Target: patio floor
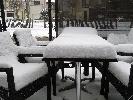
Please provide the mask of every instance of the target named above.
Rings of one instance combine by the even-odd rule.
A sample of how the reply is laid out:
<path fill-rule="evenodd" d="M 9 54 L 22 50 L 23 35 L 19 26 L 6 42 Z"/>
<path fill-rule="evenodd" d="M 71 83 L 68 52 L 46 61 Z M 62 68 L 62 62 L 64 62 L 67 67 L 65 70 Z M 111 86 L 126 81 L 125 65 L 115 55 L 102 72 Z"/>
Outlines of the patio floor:
<path fill-rule="evenodd" d="M 92 94 L 88 94 L 82 91 L 81 94 L 81 100 L 106 100 L 102 97 L 104 96 L 99 95 L 100 91 L 99 93 L 100 89 L 100 83 L 101 75 L 97 69 L 96 72 L 96 78 L 94 82 L 85 81 L 84 83 L 88 84 L 86 85 L 87 91 L 88 89 L 91 93 L 92 91 Z M 60 92 L 57 92 L 57 96 L 52 96 L 52 100 L 76 100 L 76 90 L 75 88 L 73 89 L 62 92 L 58 93 Z M 46 87 L 40 90 L 32 96 L 26 100 L 46 100 Z M 112 85 L 110 85 L 110 87 L 109 100 L 124 100 L 122 96 L 118 93 Z M 62 87 L 69 85 L 73 82 L 69 80 L 65 81 L 67 82 L 62 82 L 60 81 L 61 77 L 61 71 L 59 71 L 57 75 L 57 90 Z M 65 75 L 68 75 L 74 77 L 74 71 L 76 71 L 72 68 L 67 68 L 69 69 L 65 69 Z M 90 71 L 90 75 L 87 77 L 91 77 L 91 69 Z M 81 70 L 82 74 L 83 73 L 83 67 Z M 82 75 L 81 78 L 84 77 L 83 74 Z"/>

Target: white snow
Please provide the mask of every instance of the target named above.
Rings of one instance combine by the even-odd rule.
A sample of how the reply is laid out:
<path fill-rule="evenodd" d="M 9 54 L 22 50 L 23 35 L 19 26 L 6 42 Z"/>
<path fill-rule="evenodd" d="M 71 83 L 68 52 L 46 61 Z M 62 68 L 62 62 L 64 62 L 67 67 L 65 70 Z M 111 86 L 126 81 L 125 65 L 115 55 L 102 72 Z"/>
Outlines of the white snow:
<path fill-rule="evenodd" d="M 132 44 L 133 44 L 133 28 L 131 28 L 129 33 L 128 34 L 128 42 Z"/>
<path fill-rule="evenodd" d="M 36 46 L 45 46 L 49 44 L 51 42 L 49 41 L 36 41 L 35 44 L 36 42 Z"/>
<path fill-rule="evenodd" d="M 122 34 L 110 33 L 108 36 L 107 41 L 115 45 L 122 44 L 124 44 L 128 42 L 128 38 L 126 34 Z"/>
<path fill-rule="evenodd" d="M 117 52 L 122 52 L 129 53 L 133 53 L 133 44 L 118 44 L 120 45 L 116 45 L 114 46 Z"/>
<path fill-rule="evenodd" d="M 129 81 L 129 77 L 130 73 L 131 64 L 125 62 L 119 61 L 117 62 L 110 62 L 109 67 L 110 72 L 117 78 L 125 85 L 128 86 Z"/>
<path fill-rule="evenodd" d="M 109 34 L 108 39 L 107 40 L 111 43 L 115 45 L 115 48 L 117 52 L 124 52 L 129 53 L 133 53 L 133 28 L 131 28 L 130 33 L 129 31 L 128 35 L 124 34 L 115 34 L 113 33 Z"/>
<path fill-rule="evenodd" d="M 37 72 L 35 77 L 35 75 L 31 76 L 29 75 L 27 78 L 28 73 L 29 73 L 28 71 L 32 71 L 31 73 L 35 71 L 37 69 L 33 70 L 31 66 L 37 65 L 34 63 L 35 64 L 30 64 L 27 66 L 28 68 L 28 70 L 26 69 L 27 68 L 23 69 L 23 71 L 24 72 L 20 71 L 24 66 L 24 64 L 21 65 L 17 60 L 16 54 L 12 53 L 12 51 L 16 53 L 20 50 L 19 52 L 25 53 L 29 53 L 30 52 L 31 54 L 30 50 L 32 50 L 32 52 L 36 53 L 37 52 L 37 48 L 36 47 L 33 51 L 33 49 L 34 47 L 28 50 L 25 47 L 25 49 L 22 47 L 19 47 L 24 49 L 22 50 L 23 49 L 18 49 L 18 47 L 16 50 L 16 46 L 13 45 L 9 38 L 11 37 L 7 36 L 6 35 L 4 32 L 5 36 L 3 37 L 2 38 L 0 34 L 0 60 L 1 58 L 0 63 L 0 67 L 6 67 L 7 64 L 7 67 L 14 66 L 12 67 L 16 67 L 20 66 L 20 68 L 16 68 L 15 71 L 16 69 L 18 73 L 14 74 L 17 76 L 19 76 L 15 78 L 17 84 L 16 89 L 20 89 L 24 84 L 26 84 L 32 80 L 28 80 L 30 79 L 34 79 L 33 78 L 38 76 Z M 40 28 L 35 28 L 31 29 L 31 32 L 33 36 L 48 36 L 48 28 L 38 29 Z M 0 78 L 0 84 L 6 85 L 7 87 L 6 78 L 5 80 L 6 76 L 6 75 L 7 74 L 3 73 L 2 74 L 4 78 Z M 83 37 L 84 37 L 84 39 L 87 35 L 85 37 L 85 33 L 84 36 L 81 35 L 77 37 L 76 36 L 77 40 L 74 40 L 75 43 L 78 40 L 80 40 L 80 36 L 81 38 L 82 36 L 81 40 L 82 42 Z M 13 33 L 15 29 L 13 28 L 8 28 L 8 31 L 9 29 L 11 36 L 12 34 Z M 89 89 L 87 90 L 92 90 L 92 88 L 91 87 L 93 87 L 95 84 L 96 85 L 96 91 L 99 91 L 97 90 L 97 86 L 96 84 L 92 83 L 93 84 L 94 84 L 93 86 L 90 85 L 90 82 L 88 85 L 91 86 Z M 75 91 L 74 92 L 66 91 L 67 92 L 71 95 L 68 95 L 71 99 L 71 96 L 72 95 L 73 96 L 72 92 L 73 94 Z M 44 89 L 41 94 L 43 94 L 41 95 L 45 97 L 42 99 L 46 99 L 46 96 L 44 96 Z M 35 97 L 39 100 L 41 100 L 36 97 L 35 95 L 31 100 L 35 99 Z M 43 65 L 41 64 L 36 64 L 39 65 L 41 69 Z M 74 39 L 67 39 L 72 42 L 74 41 L 72 40 Z M 91 97 L 90 96 L 90 100 L 94 100 L 92 98 L 95 96 Z M 84 43 L 85 43 L 89 40 L 85 39 Z M 43 68 L 41 72 L 43 73 L 43 74 L 46 72 L 43 72 L 42 71 L 45 71 L 44 70 Z M 21 79 L 24 81 L 21 83 L 19 79 Z M 68 36 L 70 35 L 66 34 L 65 34 L 65 39 L 67 35 Z M 95 40 L 95 38 L 91 38 L 91 40 Z M 70 43 L 64 40 L 66 43 L 66 44 Z M 6 43 L 2 43 L 3 39 L 5 42 Z M 86 95 L 88 96 L 88 94 L 87 94 L 84 96 L 86 99 Z M 23 73 L 26 73 L 24 76 L 23 77 Z M 39 52 L 44 52 L 40 50 Z M 65 95 L 67 94 L 63 93 L 61 93 Z M 78 44 L 79 42 L 75 44 L 79 45 Z M 88 42 L 92 42 L 94 41 L 90 41 Z M 103 44 L 101 43 L 103 42 L 99 43 L 99 44 Z M 39 94 L 39 98 L 41 98 L 40 96 Z M 61 50 L 57 51 L 60 52 L 60 51 Z M 73 53 L 72 51 L 71 55 Z M 31 78 L 28 78 L 29 76 Z M 82 31 L 84 30 L 79 30 Z M 70 36 L 71 38 L 71 33 Z M 5 38 L 8 37 L 7 39 Z M 88 36 L 87 38 L 89 39 Z M 98 43 L 97 39 L 96 40 Z M 46 71 L 47 73 L 47 68 Z M 24 79 L 26 78 L 27 80 Z M 97 97 L 100 98 L 102 97 Z M 75 36 L 74 34 L 73 36 Z M 22 72 L 20 73 L 18 72 Z M 55 100 L 55 96 L 54 99 Z M 56 99 L 58 100 L 58 98 Z M 90 33 L 91 35 L 91 32 Z M 75 48 L 76 50 L 76 47 Z M 29 66 L 30 65 L 30 68 Z M 40 76 L 40 73 L 39 74 Z M 3 81 L 4 80 L 6 81 Z M 1 83 L 2 82 L 4 83 Z M 100 89 L 100 86 L 99 87 Z"/>
<path fill-rule="evenodd" d="M 3 66 L 3 64 L 5 65 L 9 65 L 6 67 L 10 67 L 9 66 L 13 67 L 13 72 L 15 85 L 15 89 L 18 90 L 32 82 L 38 78 L 46 74 L 47 74 L 48 71 L 45 63 L 20 63 L 19 63 L 16 58 L 15 60 L 13 56 L 8 56 L 8 55 L 6 56 L 0 56 L 0 67 L 5 67 L 7 66 Z M 7 77 L 5 72 L 1 72 L 0 75 L 0 86 L 3 86 L 7 88 Z"/>
<path fill-rule="evenodd" d="M 80 27 L 77 31 L 76 28 L 72 28 L 65 29 L 65 33 L 61 33 L 61 35 L 57 38 L 51 42 L 49 44 L 46 48 L 45 52 L 44 57 L 49 58 L 95 58 L 112 59 L 116 59 L 116 53 L 114 48 L 113 45 L 108 42 L 100 37 L 101 36 L 95 35 L 97 34 L 93 31 L 93 32 L 88 34 L 89 30 L 92 30 L 89 28 L 82 28 Z M 70 36 L 65 35 L 67 34 L 67 29 L 68 29 L 69 34 Z M 79 33 L 75 35 L 75 38 L 74 35 L 77 32 Z M 80 33 L 80 31 L 82 32 L 84 33 Z M 72 32 L 72 33 L 69 32 L 73 31 Z M 94 34 L 92 33 L 94 32 Z M 72 38 L 71 36 L 72 35 Z"/>
<path fill-rule="evenodd" d="M 84 38 L 87 34 L 87 36 L 90 35 L 98 35 L 98 34 L 95 28 L 87 27 L 77 27 L 79 28 L 75 27 L 66 27 L 66 29 L 65 27 L 60 35 L 60 37 L 65 37 L 63 36 L 68 37 L 73 37 L 71 38 L 79 36 L 78 37 L 80 36 L 84 36 Z M 84 34 L 85 35 L 83 35 L 83 34 Z"/>
<path fill-rule="evenodd" d="M 44 46 L 32 46 L 28 47 L 18 46 L 17 49 L 18 49 L 18 53 L 21 54 L 43 54 L 45 51 L 46 47 Z"/>
<path fill-rule="evenodd" d="M 131 56 L 123 56 L 117 55 L 117 60 L 119 61 L 123 61 L 128 63 L 132 63 L 133 61 L 133 57 Z"/>
<path fill-rule="evenodd" d="M 107 40 L 111 43 L 115 45 L 122 44 L 132 44 L 133 42 L 133 28 L 131 28 L 129 33 L 128 34 L 118 33 L 120 34 L 114 33 L 110 33 L 108 36 Z"/>
<path fill-rule="evenodd" d="M 44 50 L 44 48 L 39 49 L 35 47 L 29 48 L 21 47 L 16 47 L 18 46 L 14 45 L 12 39 L 11 41 L 10 33 L 8 32 L 0 32 L 0 67 L 13 67 L 13 72 L 15 84 L 15 89 L 18 90 L 32 82 L 41 76 L 45 75 L 47 72 L 47 68 L 45 63 L 28 63 L 22 64 L 24 63 L 19 63 L 17 57 L 18 52 L 23 53 L 33 53 L 37 52 L 42 53 Z M 1 72 L 3 73 L 0 73 L 0 85 L 3 86 L 7 87 L 6 75 L 5 72 Z M 35 48 L 35 51 L 34 49 Z"/>
<path fill-rule="evenodd" d="M 45 46 L 32 46 L 28 47 L 20 46 L 16 46 L 11 39 L 10 34 L 9 32 L 0 32 L 0 56 L 3 55 L 18 55 L 18 53 L 21 54 L 27 54 L 25 53 L 30 54 L 43 54 L 45 50 Z"/>
<path fill-rule="evenodd" d="M 33 37 L 31 33 L 31 29 L 17 29 L 12 33 L 16 35 L 16 37 L 18 40 L 20 46 L 25 46 L 26 47 L 40 45 L 46 45 L 50 42 L 48 41 L 37 41 L 35 37 Z"/>
<path fill-rule="evenodd" d="M 29 29 L 17 29 L 12 33 L 15 34 L 19 42 L 20 47 L 21 46 L 23 46 L 27 47 L 28 45 L 28 47 L 32 45 L 35 45 L 35 41 L 32 36 L 31 34 L 31 30 Z"/>
<path fill-rule="evenodd" d="M 9 31 L 11 36 L 12 36 L 14 31 L 20 29 L 18 30 L 23 29 L 30 29 L 31 31 L 31 33 L 33 37 L 37 36 L 40 37 L 44 36 L 49 37 L 49 30 L 48 26 L 49 28 L 48 23 L 49 22 L 46 22 L 46 26 L 47 26 L 45 29 L 44 26 L 44 22 L 34 22 L 33 27 L 34 28 L 22 28 L 18 27 L 14 28 L 9 27 L 8 26 L 7 31 Z M 53 27 L 52 32 L 52 36 L 55 37 L 56 35 L 54 28 L 55 27 Z M 54 21 L 53 23 L 53 26 L 55 25 Z"/>
<path fill-rule="evenodd" d="M 44 63 L 44 61 L 42 61 L 43 57 L 25 57 L 26 61 L 29 63 Z"/>
<path fill-rule="evenodd" d="M 15 45 L 11 39 L 10 37 L 10 33 L 8 32 L 0 32 L 0 56 L 3 55 L 12 55 L 17 54 L 16 46 Z"/>

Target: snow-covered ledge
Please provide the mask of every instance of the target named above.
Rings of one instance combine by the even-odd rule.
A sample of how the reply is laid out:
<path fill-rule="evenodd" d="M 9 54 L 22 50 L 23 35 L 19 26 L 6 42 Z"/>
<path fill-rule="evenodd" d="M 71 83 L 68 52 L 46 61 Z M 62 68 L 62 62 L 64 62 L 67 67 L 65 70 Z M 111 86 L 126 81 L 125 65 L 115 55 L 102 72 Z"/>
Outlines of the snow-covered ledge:
<path fill-rule="evenodd" d="M 36 45 L 39 46 L 46 46 L 52 41 L 36 41 Z"/>
<path fill-rule="evenodd" d="M 119 45 L 115 45 L 115 48 L 117 52 L 129 53 L 133 53 L 133 44 L 117 44 Z"/>
<path fill-rule="evenodd" d="M 17 47 L 18 51 L 18 54 L 44 54 L 45 50 L 45 47 L 41 46 L 33 46 L 27 47 L 19 46 Z"/>

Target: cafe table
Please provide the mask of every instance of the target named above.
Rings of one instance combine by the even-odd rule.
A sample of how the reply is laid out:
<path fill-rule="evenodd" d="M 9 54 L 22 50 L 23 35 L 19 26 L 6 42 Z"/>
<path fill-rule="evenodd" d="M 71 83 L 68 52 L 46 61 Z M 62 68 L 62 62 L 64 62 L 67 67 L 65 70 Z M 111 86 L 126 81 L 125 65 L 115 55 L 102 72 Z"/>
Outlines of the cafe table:
<path fill-rule="evenodd" d="M 99 36 L 98 35 L 96 29 L 89 27 L 66 27 L 58 37 L 49 43 L 45 50 L 43 59 L 47 64 L 49 70 L 47 71 L 51 74 L 52 62 L 65 61 L 72 61 L 76 62 L 76 69 L 75 73 L 76 83 L 76 100 L 81 100 L 81 88 L 80 90 L 81 82 L 80 84 L 81 76 L 81 62 L 89 62 L 94 61 L 103 62 L 103 70 L 101 82 L 101 89 L 100 93 L 103 94 L 104 94 L 105 90 L 104 88 L 106 84 L 106 80 L 105 75 L 106 77 L 106 71 L 108 68 L 109 61 L 110 62 L 115 62 L 117 61 L 116 56 L 117 55 L 113 45 L 108 42 Z"/>

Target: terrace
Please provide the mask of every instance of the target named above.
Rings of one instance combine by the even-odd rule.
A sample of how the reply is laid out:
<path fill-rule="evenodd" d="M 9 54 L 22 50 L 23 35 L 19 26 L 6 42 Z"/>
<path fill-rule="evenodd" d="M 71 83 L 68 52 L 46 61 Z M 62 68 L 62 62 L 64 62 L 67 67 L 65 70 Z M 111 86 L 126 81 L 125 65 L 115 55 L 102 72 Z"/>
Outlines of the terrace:
<path fill-rule="evenodd" d="M 26 0 L 21 2 L 10 2 L 2 0 L 2 3 L 0 5 L 1 9 L 0 32 L 1 37 L 0 44 L 0 73 L 6 71 L 14 66 L 27 66 L 31 64 L 35 67 L 37 64 L 40 65 L 44 64 L 48 70 L 46 70 L 46 79 L 39 80 L 40 78 L 41 70 L 42 66 L 35 70 L 29 71 L 31 74 L 26 73 L 29 78 L 30 84 L 23 87 L 21 84 L 22 92 L 23 93 L 19 93 L 19 86 L 17 87 L 16 77 L 14 73 L 10 72 L 11 73 L 6 72 L 11 78 L 7 79 L 8 88 L 6 87 L 5 91 L 0 92 L 0 98 L 10 100 L 22 99 L 31 100 L 99 100 L 132 100 L 133 91 L 132 90 L 133 86 L 132 85 L 132 64 L 133 60 L 132 53 L 133 55 L 132 42 L 132 26 L 132 15 L 131 6 L 132 2 L 129 1 L 130 5 L 129 8 L 124 0 L 117 8 L 114 4 L 114 0 L 108 0 L 107 2 L 99 0 L 99 2 L 91 0 L 54 0 L 56 1 L 50 0 L 40 0 L 37 5 L 31 5 L 30 1 Z M 13 11 L 14 11 L 14 17 L 9 20 L 4 12 L 5 7 Z M 37 76 L 37 81 L 33 82 L 31 81 Z M 0 88 L 1 90 L 1 82 L 5 83 L 1 77 Z M 33 11 L 32 7 L 36 7 L 35 12 Z M 12 84 L 13 88 L 10 88 L 10 81 Z M 9 61 L 9 59 L 13 57 L 13 60 Z M 14 67 L 12 71 L 17 71 Z M 33 71 L 37 72 L 35 73 L 40 73 L 35 75 Z M 18 57 L 19 61 L 17 61 L 16 57 Z M 5 34 L 10 35 L 10 36 L 3 35 Z M 14 44 L 7 43 L 9 42 L 14 43 Z M 16 60 L 14 62 L 14 55 Z M 16 6 L 16 9 L 12 8 Z M 5 36 L 5 42 L 3 40 Z M 8 59 L 6 62 L 6 56 Z M 42 80 L 44 83 L 41 84 Z M 122 4 L 124 6 L 122 9 Z M 5 51 L 7 53 L 5 56 Z M 9 93 L 6 95 L 7 91 Z M 113 8 L 116 7 L 116 10 Z M 13 52 L 13 54 L 9 52 Z M 9 75 L 14 74 L 11 76 Z"/>

